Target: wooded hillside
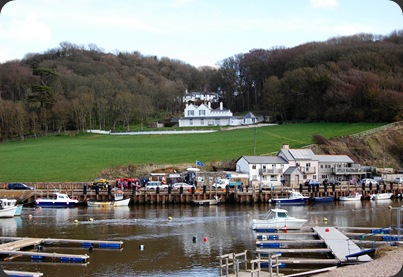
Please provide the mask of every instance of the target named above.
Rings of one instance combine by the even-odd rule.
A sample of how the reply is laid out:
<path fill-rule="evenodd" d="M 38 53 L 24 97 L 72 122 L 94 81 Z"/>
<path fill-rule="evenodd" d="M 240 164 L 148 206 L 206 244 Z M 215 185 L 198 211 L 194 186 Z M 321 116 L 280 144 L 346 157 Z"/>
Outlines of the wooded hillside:
<path fill-rule="evenodd" d="M 292 48 L 256 49 L 221 60 L 218 68 L 196 68 L 181 61 L 142 55 L 137 52 L 106 53 L 96 45 L 81 46 L 63 41 L 60 46 L 41 53 L 29 53 L 23 59 L 0 64 L 0 141 L 11 138 L 40 135 L 71 130 L 99 129 L 132 129 L 134 125 L 141 126 L 156 120 L 168 120 L 173 117 L 182 115 L 184 105 L 179 98 L 187 91 L 221 92 L 224 105 L 236 114 L 251 111 L 259 115 L 265 115 L 278 122 L 288 121 L 373 122 L 391 122 L 403 119 L 403 31 L 397 31 L 387 36 L 364 34 L 330 39 L 324 42 L 311 42 Z"/>

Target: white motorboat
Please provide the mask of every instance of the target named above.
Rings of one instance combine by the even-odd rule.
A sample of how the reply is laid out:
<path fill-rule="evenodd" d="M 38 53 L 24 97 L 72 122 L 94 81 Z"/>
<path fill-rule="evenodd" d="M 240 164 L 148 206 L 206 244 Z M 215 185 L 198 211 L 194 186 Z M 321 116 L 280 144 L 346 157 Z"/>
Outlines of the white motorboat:
<path fill-rule="evenodd" d="M 196 200 L 192 200 L 191 203 L 195 205 L 203 206 L 218 205 L 220 204 L 221 200 L 222 199 L 217 196 L 213 196 L 215 197 L 212 199 Z"/>
<path fill-rule="evenodd" d="M 0 201 L 0 218 L 7 218 L 14 217 L 17 209 L 16 201 L 15 199 L 11 199 L 1 198 Z"/>
<path fill-rule="evenodd" d="M 339 200 L 342 201 L 360 201 L 362 197 L 362 194 L 361 194 L 357 192 L 352 192 L 347 196 L 343 196 L 339 197 Z"/>
<path fill-rule="evenodd" d="M 301 193 L 297 191 L 291 190 L 289 196 L 286 198 L 277 198 L 271 199 L 271 202 L 277 204 L 304 204 L 308 201 L 309 197 L 307 196 L 302 195 Z"/>
<path fill-rule="evenodd" d="M 391 199 L 391 198 L 393 195 L 393 193 L 379 193 L 371 195 L 371 200 L 387 200 Z"/>
<path fill-rule="evenodd" d="M 253 219 L 252 223 L 252 227 L 254 230 L 263 229 L 299 229 L 308 221 L 305 219 L 298 219 L 294 217 L 289 216 L 288 211 L 284 209 L 271 209 L 265 216 L 263 219 Z"/>
<path fill-rule="evenodd" d="M 68 207 L 73 207 L 78 203 L 77 199 L 70 198 L 67 194 L 61 193 L 54 193 L 51 197 L 47 198 L 37 198 L 35 201 L 35 205 L 39 207 L 59 207 L 63 208 Z"/>
<path fill-rule="evenodd" d="M 123 192 L 124 191 L 118 190 L 114 193 L 114 200 L 98 201 L 87 201 L 88 208 L 89 207 L 111 207 L 124 206 L 128 206 L 130 201 L 130 198 L 126 198 L 125 200 Z"/>

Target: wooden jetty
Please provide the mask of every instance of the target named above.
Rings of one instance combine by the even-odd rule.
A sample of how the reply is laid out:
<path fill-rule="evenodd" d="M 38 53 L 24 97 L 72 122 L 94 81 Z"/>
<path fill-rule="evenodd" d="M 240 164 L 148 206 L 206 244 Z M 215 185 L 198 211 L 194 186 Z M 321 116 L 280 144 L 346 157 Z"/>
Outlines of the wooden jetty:
<path fill-rule="evenodd" d="M 106 249 L 121 249 L 123 242 L 121 241 L 109 241 L 87 240 L 58 239 L 44 238 L 11 237 L 0 237 L 0 240 L 4 243 L 0 244 L 0 255 L 7 255 L 7 259 L 11 259 L 23 256 L 27 256 L 31 257 L 31 260 L 39 260 L 43 261 L 50 258 L 53 261 L 80 263 L 86 263 L 89 258 L 87 254 L 82 255 L 72 254 L 49 253 L 41 251 L 43 250 L 42 245 L 47 244 L 64 243 L 75 244 L 87 249 L 95 246 Z M 36 251 L 26 251 L 25 248 L 36 248 Z"/>
<path fill-rule="evenodd" d="M 323 239 L 328 247 L 332 249 L 333 255 L 343 263 L 349 261 L 349 257 L 356 258 L 356 261 L 363 262 L 367 262 L 372 261 L 372 258 L 367 254 L 369 250 L 363 250 L 355 243 L 349 238 L 340 231 L 334 227 L 313 227 L 313 230 L 318 233 L 318 236 Z"/>
<path fill-rule="evenodd" d="M 131 199 L 130 204 L 188 204 L 193 201 L 208 200 L 218 197 L 221 199 L 220 203 L 237 203 L 241 204 L 260 203 L 270 203 L 272 198 L 279 198 L 287 196 L 290 189 L 298 189 L 298 187 L 275 187 L 264 190 L 260 190 L 256 188 L 243 189 L 217 190 L 211 188 L 211 184 L 206 183 L 198 185 L 198 189 L 190 192 L 188 191 L 171 190 L 151 191 L 142 189 L 125 190 L 125 196 Z M 48 196 L 56 191 L 66 192 L 69 195 L 77 198 L 80 202 L 85 204 L 89 200 L 98 200 L 100 201 L 113 199 L 113 195 L 106 189 L 96 191 L 85 187 L 87 183 L 83 182 L 66 182 L 62 183 L 58 182 L 53 183 L 47 182 L 37 183 L 26 183 L 36 188 L 33 190 L 27 191 L 7 190 L 7 183 L 0 183 L 0 196 L 5 197 L 16 198 L 25 204 L 34 203 L 35 199 L 39 197 Z M 336 200 L 341 196 L 346 196 L 352 191 L 356 191 L 365 195 L 383 192 L 393 193 L 394 197 L 401 197 L 403 190 L 402 186 L 398 184 L 390 183 L 380 186 L 375 186 L 371 188 L 363 187 L 359 185 L 350 185 L 347 181 L 339 186 L 325 188 L 321 185 L 318 191 L 311 191 L 305 186 L 301 186 L 299 189 L 303 194 L 309 197 L 314 197 L 331 196 Z"/>

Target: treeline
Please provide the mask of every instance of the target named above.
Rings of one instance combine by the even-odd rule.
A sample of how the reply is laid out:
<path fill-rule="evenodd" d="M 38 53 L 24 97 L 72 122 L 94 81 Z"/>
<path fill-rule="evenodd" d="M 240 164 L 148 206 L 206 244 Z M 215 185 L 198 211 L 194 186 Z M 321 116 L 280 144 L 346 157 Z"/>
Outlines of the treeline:
<path fill-rule="evenodd" d="M 71 130 L 80 131 L 87 129 L 129 129 L 134 125 L 143 125 L 158 120 L 168 120 L 173 117 L 182 115 L 184 106 L 180 98 L 186 91 L 221 92 L 223 104 L 236 113 L 251 111 L 257 114 L 268 116 L 275 121 L 312 121 L 389 122 L 403 119 L 403 31 L 397 31 L 387 36 L 377 36 L 369 34 L 333 38 L 323 42 L 308 43 L 292 48 L 255 49 L 220 61 L 218 68 L 205 67 L 196 68 L 183 62 L 165 57 L 145 56 L 137 52 L 107 53 L 96 45 L 81 46 L 66 42 L 41 54 L 35 53 L 27 54 L 23 59 L 0 64 L 0 140 L 17 137 L 21 138 Z"/>

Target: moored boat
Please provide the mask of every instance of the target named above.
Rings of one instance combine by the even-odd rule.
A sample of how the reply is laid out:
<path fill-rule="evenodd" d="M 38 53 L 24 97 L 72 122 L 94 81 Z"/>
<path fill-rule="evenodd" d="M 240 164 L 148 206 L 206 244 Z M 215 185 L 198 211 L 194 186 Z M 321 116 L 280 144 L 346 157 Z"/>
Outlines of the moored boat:
<path fill-rule="evenodd" d="M 357 192 L 352 192 L 347 196 L 343 196 L 339 197 L 339 200 L 342 201 L 360 201 L 362 197 L 362 194 L 361 194 Z"/>
<path fill-rule="evenodd" d="M 332 196 L 323 196 L 321 197 L 315 197 L 309 198 L 309 201 L 312 203 L 319 203 L 328 202 L 332 202 L 334 201 L 334 197 Z"/>
<path fill-rule="evenodd" d="M 125 200 L 123 192 L 124 191 L 118 190 L 114 193 L 114 200 L 98 201 L 87 201 L 88 208 L 89 207 L 111 207 L 124 206 L 128 206 L 130 201 L 130 198 L 126 198 Z"/>
<path fill-rule="evenodd" d="M 292 190 L 291 189 L 289 196 L 286 198 L 275 198 L 271 200 L 271 203 L 280 204 L 305 204 L 309 198 L 310 197 L 306 196 L 303 195 L 299 192 Z"/>
<path fill-rule="evenodd" d="M 289 216 L 288 211 L 284 209 L 270 209 L 263 219 L 252 219 L 252 227 L 254 230 L 265 229 L 299 229 L 308 221 L 305 219 L 300 219 L 293 217 Z"/>
<path fill-rule="evenodd" d="M 191 203 L 195 205 L 205 206 L 216 205 L 220 204 L 221 200 L 218 196 L 216 196 L 212 199 L 196 200 L 192 200 Z"/>
<path fill-rule="evenodd" d="M 77 199 L 70 198 L 67 194 L 61 193 L 54 193 L 51 197 L 47 198 L 37 198 L 35 201 L 35 206 L 42 207 L 51 207 L 62 208 L 73 207 L 78 203 Z"/>
<path fill-rule="evenodd" d="M 370 198 L 372 199 L 370 200 L 387 200 L 391 199 L 391 198 L 393 195 L 393 193 L 379 193 L 375 194 L 372 194 Z"/>
<path fill-rule="evenodd" d="M 5 218 L 14 217 L 15 215 L 16 209 L 17 211 L 16 200 L 14 199 L 9 199 L 3 198 L 1 199 L 0 200 L 0 218 Z"/>

